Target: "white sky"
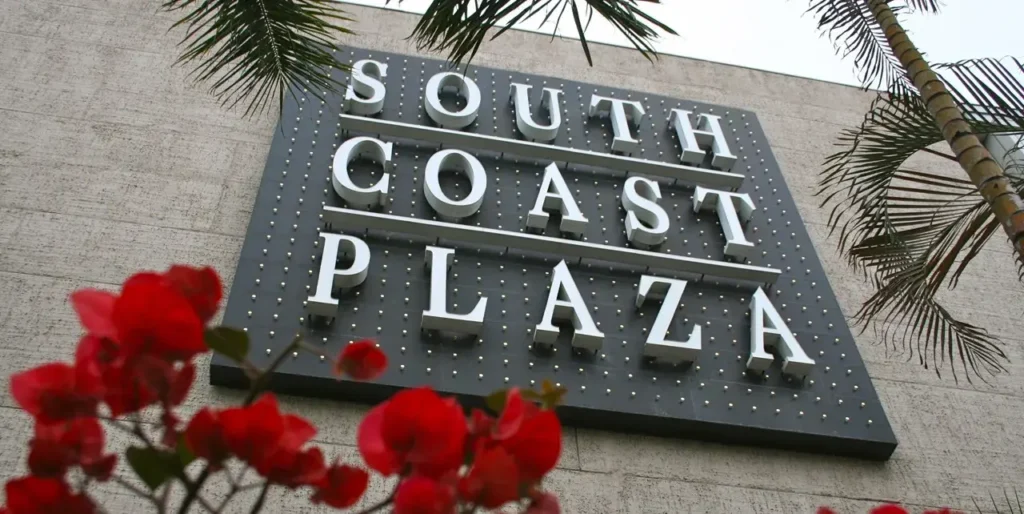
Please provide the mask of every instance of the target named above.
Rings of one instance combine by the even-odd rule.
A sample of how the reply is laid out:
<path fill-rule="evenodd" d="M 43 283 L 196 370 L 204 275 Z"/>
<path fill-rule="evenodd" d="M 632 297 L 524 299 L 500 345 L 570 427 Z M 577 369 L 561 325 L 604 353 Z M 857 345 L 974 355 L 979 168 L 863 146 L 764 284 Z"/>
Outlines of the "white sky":
<path fill-rule="evenodd" d="M 839 58 L 826 38 L 819 37 L 813 17 L 804 14 L 808 0 L 662 0 L 662 4 L 649 7 L 646 11 L 678 32 L 680 36 L 664 36 L 656 46 L 660 52 L 847 84 L 859 84 L 851 62 Z M 944 11 L 938 15 L 912 14 L 901 18 L 918 48 L 926 53 L 932 62 L 947 62 L 974 57 L 1024 56 L 1024 0 L 945 0 Z M 586 33 L 588 40 L 617 44 L 627 44 L 613 29 L 596 16 Z M 389 7 L 422 13 L 431 0 L 391 0 Z M 343 0 L 364 5 L 385 6 L 385 0 Z M 562 22 L 562 29 L 573 35 L 575 30 L 568 12 Z M 538 20 L 521 25 L 521 29 L 536 29 Z M 592 47 L 595 61 L 601 60 L 600 47 Z M 551 34 L 552 27 L 548 26 L 541 30 Z M 585 59 L 581 49 L 578 58 Z"/>

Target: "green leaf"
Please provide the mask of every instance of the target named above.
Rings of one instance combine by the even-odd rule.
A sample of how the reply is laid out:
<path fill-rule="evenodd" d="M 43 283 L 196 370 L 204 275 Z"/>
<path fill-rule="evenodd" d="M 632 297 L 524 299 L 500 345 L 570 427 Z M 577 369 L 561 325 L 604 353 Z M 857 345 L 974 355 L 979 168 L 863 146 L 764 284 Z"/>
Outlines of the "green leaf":
<path fill-rule="evenodd" d="M 205 330 L 204 339 L 207 346 L 214 351 L 237 362 L 243 362 L 248 354 L 249 348 L 249 340 L 247 334 L 241 330 L 229 327 L 221 326 Z"/>
<path fill-rule="evenodd" d="M 175 452 L 178 461 L 177 463 L 182 470 L 194 461 L 196 457 L 192 451 L 188 447 L 185 441 L 184 433 L 179 435 L 177 446 Z"/>
<path fill-rule="evenodd" d="M 126 458 L 131 468 L 150 489 L 154 490 L 168 480 L 180 474 L 184 468 L 177 453 L 165 452 L 155 449 L 140 447 L 130 447 L 126 452 Z"/>
<path fill-rule="evenodd" d="M 502 389 L 493 392 L 485 398 L 485 404 L 491 411 L 497 414 L 500 414 L 504 407 L 507 399 L 508 389 Z"/>
<path fill-rule="evenodd" d="M 322 100 L 327 92 L 343 91 L 342 76 L 350 68 L 337 60 L 334 54 L 339 37 L 352 32 L 341 25 L 352 21 L 339 7 L 340 3 L 332 0 L 164 0 L 163 9 L 182 15 L 172 28 L 181 28 L 184 33 L 180 44 L 184 50 L 177 61 L 197 64 L 190 74 L 195 81 L 209 84 L 212 94 L 228 108 L 247 103 L 245 115 L 260 114 L 273 104 L 282 105 L 285 94 L 298 95 L 300 90 Z"/>
<path fill-rule="evenodd" d="M 569 7 L 573 17 L 574 26 L 588 62 L 592 64 L 590 48 L 584 33 L 591 18 L 596 14 L 606 20 L 650 61 L 656 55 L 653 43 L 661 32 L 677 35 L 670 27 L 644 12 L 634 0 L 583 0 L 582 14 L 575 0 L 433 0 L 411 34 L 420 49 L 447 53 L 449 62 L 456 66 L 470 63 L 485 40 L 498 38 L 510 28 L 531 21 L 538 21 L 538 26 L 543 26 L 555 12 L 559 13 L 554 25 L 556 31 L 563 13 Z"/>

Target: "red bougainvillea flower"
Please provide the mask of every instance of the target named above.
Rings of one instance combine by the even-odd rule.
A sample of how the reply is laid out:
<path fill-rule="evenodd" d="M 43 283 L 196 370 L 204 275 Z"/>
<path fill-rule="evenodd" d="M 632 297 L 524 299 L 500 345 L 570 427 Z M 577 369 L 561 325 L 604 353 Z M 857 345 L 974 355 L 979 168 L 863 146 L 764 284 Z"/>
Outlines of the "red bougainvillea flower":
<path fill-rule="evenodd" d="M 79 318 L 81 324 L 90 335 L 103 339 L 117 339 L 117 329 L 113 322 L 113 310 L 114 304 L 118 296 L 109 292 L 92 289 L 83 289 L 73 292 L 70 296 L 70 301 Z"/>
<path fill-rule="evenodd" d="M 361 340 L 345 346 L 335 364 L 334 372 L 338 375 L 345 375 L 357 380 L 371 380 L 383 373 L 387 365 L 387 357 L 375 344 L 372 340 Z"/>
<path fill-rule="evenodd" d="M 511 389 L 507 395 L 506 408 L 495 427 L 495 437 L 500 436 L 499 443 L 515 459 L 519 469 L 521 482 L 536 482 L 556 466 L 561 450 L 561 425 L 557 416 L 553 411 L 541 409 L 531 402 L 523 401 L 518 389 Z M 522 416 L 520 422 L 513 419 Z"/>
<path fill-rule="evenodd" d="M 197 268 L 180 265 L 172 265 L 164 275 L 167 280 L 188 302 L 192 307 L 197 315 L 204 324 L 210 321 L 216 314 L 223 292 L 221 281 L 215 270 L 209 267 Z"/>
<path fill-rule="evenodd" d="M 394 514 L 449 514 L 455 512 L 456 502 L 455 488 L 445 482 L 422 476 L 414 475 L 402 481 L 396 489 L 393 511 Z"/>
<path fill-rule="evenodd" d="M 301 450 L 303 446 L 316 434 L 316 429 L 307 421 L 295 415 L 281 415 L 275 396 L 267 394 L 249 406 L 229 409 L 220 412 L 219 419 L 226 445 L 232 454 L 252 465 L 258 472 L 275 483 L 292 487 L 319 483 L 326 471 L 322 453 L 317 449 Z"/>
<path fill-rule="evenodd" d="M 549 493 L 541 492 L 534 497 L 525 513 L 526 514 L 560 514 L 560 506 L 557 497 Z"/>
<path fill-rule="evenodd" d="M 40 423 L 49 424 L 78 417 L 95 417 L 102 387 L 97 376 L 63 363 L 50 363 L 13 375 L 10 382 L 11 393 L 18 405 L 30 414 Z"/>
<path fill-rule="evenodd" d="M 397 473 L 408 464 L 415 470 L 436 478 L 462 465 L 461 457 L 467 432 L 466 421 L 462 410 L 454 398 L 443 399 L 428 387 L 401 391 L 385 402 L 372 409 L 363 420 L 358 430 L 357 441 L 361 453 L 368 466 L 386 476 Z"/>
<path fill-rule="evenodd" d="M 311 498 L 314 504 L 324 503 L 332 507 L 340 509 L 351 507 L 362 497 L 368 485 L 369 477 L 368 473 L 363 469 L 347 465 L 335 463 L 327 469 Z"/>
<path fill-rule="evenodd" d="M 62 478 L 70 467 L 79 465 L 87 475 L 102 481 L 108 480 L 118 458 L 113 454 L 103 455 L 104 433 L 97 418 L 77 418 L 70 421 L 51 424 L 36 423 L 34 437 L 29 444 L 28 467 L 34 476 Z"/>
<path fill-rule="evenodd" d="M 461 480 L 459 484 L 459 493 L 461 498 L 467 502 L 488 509 L 495 509 L 509 502 L 517 500 L 520 496 L 519 491 L 518 470 L 515 460 L 500 445 L 492 448 L 485 449 L 475 455 L 473 464 L 468 473 Z"/>
<path fill-rule="evenodd" d="M 213 471 L 219 470 L 223 461 L 230 457 L 231 453 L 226 440 L 218 412 L 209 408 L 204 408 L 195 414 L 187 426 L 184 435 L 185 443 L 193 454 L 208 461 Z"/>
<path fill-rule="evenodd" d="M 80 493 L 73 493 L 65 482 L 59 479 L 30 476 L 9 481 L 5 488 L 7 504 L 6 512 L 10 514 L 50 514 L 58 512 L 62 514 L 93 514 L 98 510 L 88 497 Z"/>
<path fill-rule="evenodd" d="M 113 322 L 117 329 L 117 340 L 126 354 L 131 355 L 142 353 L 161 356 L 169 360 L 186 360 L 207 350 L 203 337 L 203 323 L 187 299 L 161 275 L 154 273 L 139 273 L 129 278 L 124 284 L 120 295 L 114 303 L 112 314 Z"/>
<path fill-rule="evenodd" d="M 178 365 L 158 357 L 147 355 L 138 355 L 115 361 L 103 368 L 103 381 L 105 388 L 104 400 L 114 416 L 136 412 L 150 405 L 160 403 L 166 410 L 183 402 L 194 380 L 196 367 L 190 362 Z"/>
<path fill-rule="evenodd" d="M 838 514 L 834 510 L 829 507 L 825 506 L 822 506 L 817 509 L 817 514 Z"/>
<path fill-rule="evenodd" d="M 901 506 L 894 504 L 888 504 L 880 506 L 873 508 L 870 512 L 870 514 L 909 514 L 907 510 Z"/>

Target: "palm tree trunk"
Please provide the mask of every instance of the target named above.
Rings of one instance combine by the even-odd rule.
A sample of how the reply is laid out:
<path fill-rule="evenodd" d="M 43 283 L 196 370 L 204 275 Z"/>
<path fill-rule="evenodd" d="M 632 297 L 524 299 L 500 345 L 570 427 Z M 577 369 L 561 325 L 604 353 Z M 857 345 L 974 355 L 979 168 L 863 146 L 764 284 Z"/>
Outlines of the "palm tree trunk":
<path fill-rule="evenodd" d="M 884 33 L 890 47 L 923 99 L 929 112 L 955 155 L 958 162 L 989 205 L 1012 243 L 1020 261 L 1024 263 L 1024 202 L 1011 185 L 1001 166 L 993 158 L 965 120 L 958 105 L 943 83 L 911 41 L 885 0 L 867 0 L 867 4 Z"/>

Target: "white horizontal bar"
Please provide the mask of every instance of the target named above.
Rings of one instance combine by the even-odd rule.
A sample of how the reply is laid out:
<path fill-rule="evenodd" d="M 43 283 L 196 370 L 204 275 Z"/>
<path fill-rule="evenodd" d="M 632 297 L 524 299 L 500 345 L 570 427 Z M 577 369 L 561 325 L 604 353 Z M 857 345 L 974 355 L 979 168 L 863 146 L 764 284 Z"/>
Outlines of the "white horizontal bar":
<path fill-rule="evenodd" d="M 366 117 L 342 114 L 341 123 L 344 129 L 410 139 L 429 141 L 456 147 L 507 153 L 554 162 L 569 162 L 620 171 L 680 180 L 699 185 L 736 189 L 741 186 L 745 177 L 740 174 L 712 170 L 689 166 L 665 163 L 624 156 L 563 147 L 426 126 L 402 123 Z"/>
<path fill-rule="evenodd" d="M 358 210 L 325 206 L 323 212 L 325 221 L 344 228 L 365 228 L 451 240 L 465 243 L 480 244 L 540 252 L 557 256 L 599 260 L 612 263 L 620 263 L 702 275 L 709 277 L 734 279 L 766 283 L 773 283 L 782 272 L 777 269 L 674 255 L 601 245 L 586 242 L 442 222 L 405 217 Z"/>

